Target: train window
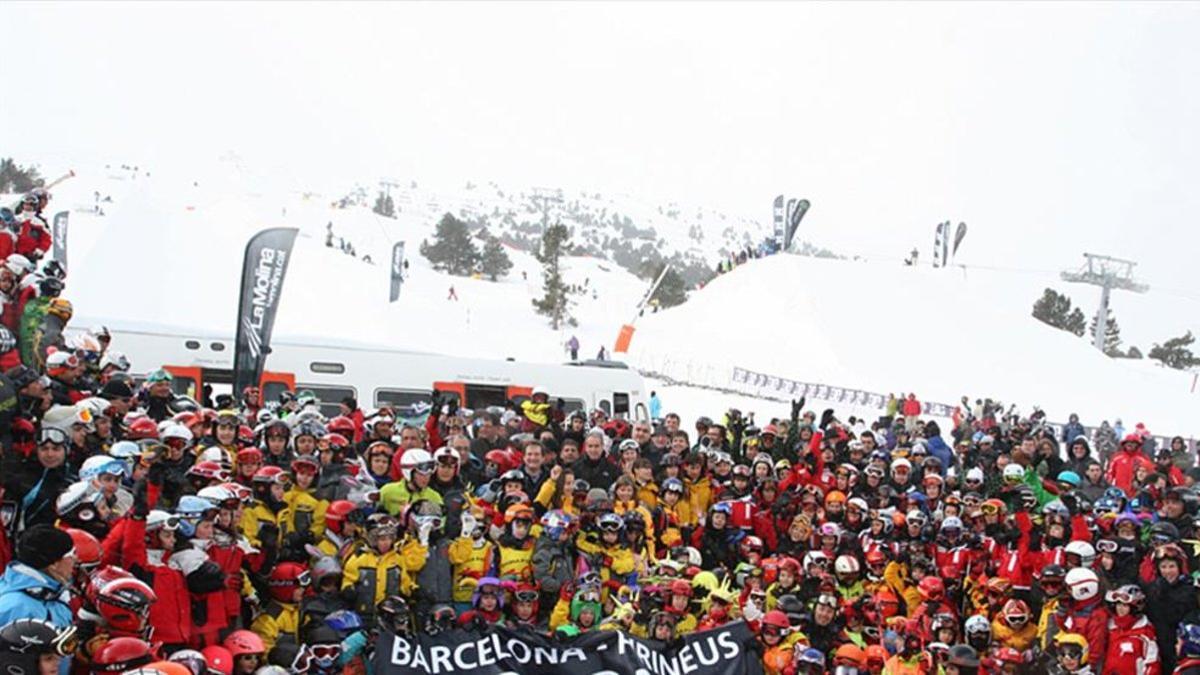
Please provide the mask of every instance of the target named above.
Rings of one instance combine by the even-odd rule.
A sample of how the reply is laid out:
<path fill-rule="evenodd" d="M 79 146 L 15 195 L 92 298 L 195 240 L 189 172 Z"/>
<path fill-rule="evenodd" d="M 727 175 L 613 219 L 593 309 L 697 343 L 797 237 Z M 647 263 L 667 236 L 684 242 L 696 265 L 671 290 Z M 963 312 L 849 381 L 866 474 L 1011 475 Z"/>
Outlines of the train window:
<path fill-rule="evenodd" d="M 199 341 L 193 340 L 188 340 L 184 343 L 186 349 L 191 350 L 198 350 L 201 346 Z"/>
<path fill-rule="evenodd" d="M 193 378 L 176 375 L 171 382 L 171 390 L 177 395 L 189 396 L 194 398 L 196 395 L 196 382 Z"/>
<path fill-rule="evenodd" d="M 281 393 L 287 389 L 286 383 L 277 381 L 267 381 L 263 386 L 261 394 L 263 401 L 278 401 Z"/>
<path fill-rule="evenodd" d="M 210 344 L 210 349 L 215 352 L 220 352 L 225 350 L 225 345 L 220 342 L 214 342 Z"/>
<path fill-rule="evenodd" d="M 345 370 L 344 364 L 335 362 L 310 362 L 310 370 L 315 373 L 328 374 L 344 374 Z"/>
<path fill-rule="evenodd" d="M 350 387 L 339 387 L 304 384 L 297 384 L 297 391 L 309 390 L 321 401 L 320 408 L 321 413 L 327 417 L 333 417 L 340 414 L 340 403 L 343 398 L 350 397 L 357 398 L 356 391 Z"/>
<path fill-rule="evenodd" d="M 613 397 L 613 415 L 618 416 L 626 415 L 630 412 L 629 399 L 629 394 L 622 392 L 614 392 Z"/>
<path fill-rule="evenodd" d="M 639 421 L 649 421 L 649 416 L 646 407 L 643 403 L 640 402 L 635 405 L 635 419 Z"/>
<path fill-rule="evenodd" d="M 612 412 L 612 407 L 611 403 L 607 400 L 602 399 L 598 403 L 598 407 L 604 412 L 606 416 L 611 416 Z"/>
<path fill-rule="evenodd" d="M 579 399 L 564 398 L 564 412 L 568 414 L 577 410 L 584 410 L 586 405 L 584 401 Z"/>
<path fill-rule="evenodd" d="M 427 402 L 430 398 L 432 391 L 413 389 L 404 390 L 398 389 L 375 389 L 374 402 L 376 409 L 386 406 L 396 408 L 406 407 L 423 401 Z"/>

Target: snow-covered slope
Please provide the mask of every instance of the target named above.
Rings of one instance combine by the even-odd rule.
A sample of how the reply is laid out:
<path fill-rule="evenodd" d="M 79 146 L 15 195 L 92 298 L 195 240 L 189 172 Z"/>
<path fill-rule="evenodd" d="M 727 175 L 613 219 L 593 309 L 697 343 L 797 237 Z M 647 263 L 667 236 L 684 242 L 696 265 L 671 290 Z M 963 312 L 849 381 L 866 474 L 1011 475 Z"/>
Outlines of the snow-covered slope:
<path fill-rule="evenodd" d="M 787 256 L 778 256 L 750 263 L 716 279 L 684 305 L 650 316 L 640 325 L 633 343 L 632 358 L 641 367 L 687 381 L 718 386 L 729 385 L 734 366 L 786 379 L 885 393 L 914 391 L 924 400 L 953 403 L 963 396 L 988 397 L 1015 404 L 1027 411 L 1037 404 L 1055 420 L 1077 411 L 1089 425 L 1117 417 L 1145 422 L 1155 433 L 1193 433 L 1200 430 L 1195 413 L 1200 396 L 1190 392 L 1193 374 L 1161 368 L 1153 362 L 1109 359 L 1091 348 L 1086 341 L 1040 323 L 992 296 L 1006 291 L 984 277 L 966 280 L 947 271 Z"/>
<path fill-rule="evenodd" d="M 363 206 L 337 207 L 329 197 L 301 192 L 248 192 L 238 170 L 216 170 L 177 175 L 116 170 L 89 173 L 85 170 L 56 190 L 50 211 L 71 210 L 69 297 L 76 306 L 80 322 L 96 320 L 150 322 L 233 334 L 243 249 L 247 240 L 263 227 L 288 226 L 300 228 L 276 324 L 276 335 L 318 336 L 334 344 L 345 339 L 442 353 L 552 361 L 563 359 L 563 344 L 571 334 L 579 335 L 586 357 L 613 338 L 648 285 L 607 260 L 571 256 L 564 262 L 566 282 L 588 287 L 578 296 L 574 313 L 580 324 L 555 333 L 530 304 L 541 292 L 541 268 L 532 255 L 510 248 L 514 268 L 507 277 L 496 282 L 450 276 L 434 271 L 417 251 L 420 241 L 431 234 L 442 205 L 408 209 L 396 220 L 380 218 Z M 390 251 L 394 240 L 405 240 L 410 266 L 398 303 L 387 303 Z M 353 243 L 356 257 L 326 246 L 326 227 L 332 222 L 335 235 Z M 95 213 L 95 193 L 100 192 L 103 215 Z M 459 301 L 446 299 L 453 285 Z"/>
<path fill-rule="evenodd" d="M 546 361 L 562 360 L 565 339 L 577 334 L 588 358 L 603 344 L 609 348 L 648 285 L 603 257 L 569 257 L 566 282 L 586 286 L 574 309 L 580 325 L 555 332 L 531 307 L 541 287 L 540 267 L 531 255 L 512 248 L 513 272 L 498 282 L 454 277 L 432 270 L 417 250 L 443 212 L 493 203 L 479 195 L 504 191 L 488 184 L 444 192 L 402 186 L 397 219 L 380 218 L 363 205 L 338 208 L 345 195 L 250 175 L 235 162 L 225 161 L 176 173 L 106 167 L 76 167 L 79 175 L 56 189 L 50 211 L 71 210 L 69 298 L 76 304 L 80 324 L 97 320 L 151 322 L 233 334 L 243 245 L 254 232 L 273 225 L 300 228 L 276 327 L 276 335 L 319 337 L 331 344 L 356 341 L 441 353 Z M 705 386 L 728 386 L 733 366 L 780 377 L 877 392 L 914 390 L 925 400 L 953 403 L 961 396 L 996 398 L 1028 409 L 1036 403 L 1058 420 L 1075 410 L 1091 425 L 1102 419 L 1144 420 L 1157 433 L 1200 432 L 1194 413 L 1200 398 L 1190 392 L 1192 376 L 1142 361 L 1114 361 L 1096 353 L 1086 341 L 1046 327 L 1029 317 L 1030 304 L 1053 279 L 976 268 L 940 270 L 785 256 L 755 261 L 713 281 L 683 306 L 639 319 L 631 357 L 647 370 Z M 1200 316 L 1152 291 L 1148 296 L 1119 295 L 1113 300 L 1127 334 L 1158 328 L 1164 337 L 1181 332 L 1163 317 Z M 665 406 L 690 414 L 715 414 L 727 395 L 664 384 Z M 406 241 L 410 268 L 398 303 L 387 303 L 388 259 L 395 240 Z M 354 244 L 356 258 L 325 245 L 330 223 L 334 236 Z M 761 413 L 783 415 L 787 406 L 762 401 Z M 657 211 L 631 203 L 619 212 Z M 452 284 L 460 300 L 445 299 Z M 697 214 L 676 214 L 681 223 Z M 688 237 L 687 226 L 671 237 Z M 592 231 L 580 225 L 577 239 Z"/>

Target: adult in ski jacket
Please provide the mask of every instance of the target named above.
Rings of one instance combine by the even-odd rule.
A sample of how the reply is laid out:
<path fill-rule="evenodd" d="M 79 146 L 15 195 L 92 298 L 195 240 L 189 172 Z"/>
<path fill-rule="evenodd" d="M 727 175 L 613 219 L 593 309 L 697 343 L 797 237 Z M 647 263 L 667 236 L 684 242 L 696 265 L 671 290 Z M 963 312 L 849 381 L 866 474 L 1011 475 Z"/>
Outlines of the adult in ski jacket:
<path fill-rule="evenodd" d="M 1149 473 L 1155 471 L 1154 465 L 1142 452 L 1142 439 L 1135 434 L 1129 434 L 1122 440 L 1119 450 L 1112 458 L 1107 473 L 1108 481 L 1115 486 L 1120 488 L 1128 495 L 1133 496 L 1133 480 L 1138 466 L 1144 467 Z"/>
<path fill-rule="evenodd" d="M 17 545 L 15 561 L 8 566 L 0 580 L 0 625 L 6 625 L 14 620 L 32 618 L 48 621 L 58 628 L 64 628 L 73 624 L 73 613 L 68 603 L 69 597 L 66 584 L 74 572 L 74 558 L 67 557 L 74 547 L 72 539 L 66 532 L 46 524 L 28 528 Z"/>

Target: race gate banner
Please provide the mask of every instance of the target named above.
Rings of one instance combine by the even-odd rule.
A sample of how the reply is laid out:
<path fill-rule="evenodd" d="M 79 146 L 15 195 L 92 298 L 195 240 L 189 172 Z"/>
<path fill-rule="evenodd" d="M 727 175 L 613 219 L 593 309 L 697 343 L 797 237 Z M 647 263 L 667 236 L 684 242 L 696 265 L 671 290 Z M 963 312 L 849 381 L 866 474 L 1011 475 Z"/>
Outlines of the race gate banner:
<path fill-rule="evenodd" d="M 418 675 L 453 673 L 476 673 L 480 675 L 698 675 L 762 675 L 761 659 L 753 648 L 754 637 L 745 622 L 739 621 L 719 628 L 687 635 L 678 644 L 667 646 L 657 642 L 636 638 L 619 631 L 595 630 L 564 641 L 525 629 L 518 630 L 496 627 L 486 632 L 453 630 L 433 636 L 423 635 L 404 637 L 383 634 L 377 642 L 375 675 Z"/>
<path fill-rule="evenodd" d="M 53 253 L 52 258 L 60 263 L 64 274 L 67 269 L 67 246 L 68 224 L 69 212 L 63 211 L 58 213 L 53 217 L 52 226 Z"/>
<path fill-rule="evenodd" d="M 293 244 L 298 230 L 294 228 L 274 228 L 261 231 L 250 240 L 245 250 L 241 284 L 234 358 L 234 392 L 239 398 L 245 386 L 258 385 L 263 372 L 276 313 Z"/>
<path fill-rule="evenodd" d="M 399 241 L 394 244 L 391 261 L 390 302 L 394 302 L 398 299 L 403 278 L 404 249 L 406 244 L 402 241 Z"/>

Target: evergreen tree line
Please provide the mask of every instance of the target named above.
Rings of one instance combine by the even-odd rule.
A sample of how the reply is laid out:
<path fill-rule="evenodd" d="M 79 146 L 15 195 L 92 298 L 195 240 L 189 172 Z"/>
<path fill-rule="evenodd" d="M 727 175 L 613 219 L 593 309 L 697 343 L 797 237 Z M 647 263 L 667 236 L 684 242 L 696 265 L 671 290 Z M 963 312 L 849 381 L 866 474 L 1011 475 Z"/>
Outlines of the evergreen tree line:
<path fill-rule="evenodd" d="M 485 229 L 473 238 L 466 223 L 446 212 L 437 225 L 433 242 L 423 241 L 420 245 L 420 253 L 428 259 L 435 269 L 459 276 L 468 276 L 478 273 L 494 281 L 508 274 L 512 267 L 512 263 L 500 241 Z M 482 240 L 482 250 L 475 242 L 476 237 Z"/>
<path fill-rule="evenodd" d="M 1097 327 L 1097 317 L 1093 316 L 1089 323 L 1079 307 L 1074 307 L 1068 297 L 1050 288 L 1046 288 L 1042 296 L 1033 305 L 1032 316 L 1045 324 L 1081 337 L 1086 333 L 1094 341 Z M 1191 347 L 1195 339 L 1190 330 L 1183 335 L 1169 339 L 1162 343 L 1155 343 L 1146 356 L 1172 368 L 1185 369 L 1200 365 L 1200 359 L 1193 354 Z M 1103 345 L 1104 354 L 1114 358 L 1144 358 L 1141 350 L 1132 345 L 1126 350 L 1122 349 L 1119 325 L 1110 308 L 1106 308 L 1107 322 Z"/>

